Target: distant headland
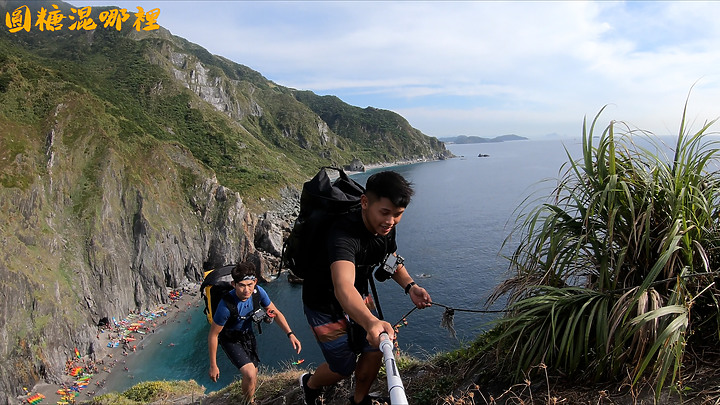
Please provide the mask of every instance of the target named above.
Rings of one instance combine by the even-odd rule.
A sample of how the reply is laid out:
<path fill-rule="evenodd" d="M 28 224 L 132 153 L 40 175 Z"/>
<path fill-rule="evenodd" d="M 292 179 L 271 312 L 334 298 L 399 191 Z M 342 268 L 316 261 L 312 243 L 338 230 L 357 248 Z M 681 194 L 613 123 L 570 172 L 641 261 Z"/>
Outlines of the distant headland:
<path fill-rule="evenodd" d="M 453 137 L 449 137 L 439 138 L 439 140 L 445 143 L 458 144 L 492 143 L 503 142 L 507 141 L 528 140 L 528 138 L 512 134 L 508 134 L 491 138 L 487 138 L 475 136 L 468 136 L 462 135 Z"/>

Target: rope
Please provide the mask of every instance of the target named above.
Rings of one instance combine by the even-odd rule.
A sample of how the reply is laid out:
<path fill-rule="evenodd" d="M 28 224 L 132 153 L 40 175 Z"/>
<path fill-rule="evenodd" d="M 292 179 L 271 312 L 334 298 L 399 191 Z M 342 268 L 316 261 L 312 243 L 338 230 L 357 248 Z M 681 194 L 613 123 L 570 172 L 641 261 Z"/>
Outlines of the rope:
<path fill-rule="evenodd" d="M 434 301 L 431 306 L 437 306 L 445 308 L 441 321 L 441 326 L 449 331 L 454 338 L 456 338 L 456 333 L 454 327 L 454 315 L 456 311 L 460 312 L 483 313 L 506 313 L 506 310 L 482 310 L 459 308 L 454 308 Z M 392 325 L 395 330 L 402 324 L 406 324 L 406 318 L 418 308 L 414 306 L 410 311 L 405 314 L 399 321 Z"/>
<path fill-rule="evenodd" d="M 413 307 L 410 311 L 405 314 L 399 321 L 392 325 L 394 329 L 395 328 L 398 327 L 400 324 L 404 322 L 404 321 L 407 317 L 408 316 L 417 309 L 417 307 Z"/>
<path fill-rule="evenodd" d="M 435 302 L 431 302 L 433 306 L 438 306 L 455 311 L 462 312 L 484 313 L 504 313 L 509 312 L 506 310 L 477 310 L 469 309 L 455 308 L 439 303 Z"/>
<path fill-rule="evenodd" d="M 436 302 L 432 302 L 432 306 L 437 306 L 445 308 L 446 312 L 450 311 L 455 312 L 460 312 L 483 313 L 507 313 L 507 310 L 482 310 L 459 308 L 454 308 L 444 304 Z M 393 324 L 393 327 L 399 326 L 402 322 L 418 308 L 414 306 L 411 310 L 401 317 L 399 321 Z"/>

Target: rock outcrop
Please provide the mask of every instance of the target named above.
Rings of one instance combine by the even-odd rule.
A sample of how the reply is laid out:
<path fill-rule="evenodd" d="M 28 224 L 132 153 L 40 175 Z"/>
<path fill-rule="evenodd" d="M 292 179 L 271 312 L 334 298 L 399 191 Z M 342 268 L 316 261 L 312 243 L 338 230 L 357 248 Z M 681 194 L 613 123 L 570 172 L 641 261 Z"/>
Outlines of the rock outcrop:
<path fill-rule="evenodd" d="M 359 159 L 353 159 L 350 163 L 344 167 L 344 169 L 349 171 L 356 172 L 364 172 L 365 170 L 365 166 L 361 160 Z"/>
<path fill-rule="evenodd" d="M 282 221 L 277 213 L 258 216 L 249 211 L 239 194 L 219 184 L 213 173 L 203 166 L 182 146 L 149 140 L 131 146 L 93 133 L 95 126 L 88 122 L 88 133 L 69 132 L 73 122 L 90 113 L 74 98 L 55 108 L 55 120 L 45 141 L 36 139 L 30 128 L 18 126 L 12 141 L 24 145 L 22 151 L 12 156 L 12 174 L 25 179 L 19 187 L 0 187 L 0 281 L 0 324 L 4 325 L 0 338 L 0 394 L 0 403 L 11 401 L 23 386 L 31 386 L 39 380 L 60 381 L 66 360 L 76 346 L 85 355 L 93 344 L 97 346 L 97 322 L 104 317 L 121 319 L 131 312 L 145 310 L 168 301 L 168 290 L 200 281 L 204 269 L 248 259 L 260 265 L 264 278 L 271 278 L 282 243 Z M 278 210 L 292 213 L 294 206 L 290 204 Z"/>

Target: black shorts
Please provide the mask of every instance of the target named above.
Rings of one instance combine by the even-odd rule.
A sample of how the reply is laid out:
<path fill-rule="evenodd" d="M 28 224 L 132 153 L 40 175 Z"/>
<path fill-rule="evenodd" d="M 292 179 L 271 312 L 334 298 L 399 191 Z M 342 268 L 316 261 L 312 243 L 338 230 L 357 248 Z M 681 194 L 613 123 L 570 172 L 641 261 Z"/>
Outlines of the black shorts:
<path fill-rule="evenodd" d="M 252 331 L 248 331 L 245 333 L 235 334 L 232 336 L 225 336 L 221 333 L 219 339 L 219 343 L 233 365 L 239 369 L 249 363 L 253 363 L 257 368 L 260 360 L 257 351 L 257 345 L 255 336 Z"/>

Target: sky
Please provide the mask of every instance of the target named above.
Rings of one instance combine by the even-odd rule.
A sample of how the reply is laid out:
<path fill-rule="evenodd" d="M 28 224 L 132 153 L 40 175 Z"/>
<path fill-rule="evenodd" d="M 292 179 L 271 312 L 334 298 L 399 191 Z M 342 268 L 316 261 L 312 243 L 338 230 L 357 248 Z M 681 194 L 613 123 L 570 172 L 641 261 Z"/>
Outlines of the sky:
<path fill-rule="evenodd" d="M 667 1 L 591 2 L 569 1 L 229 1 L 70 1 L 76 7 L 114 5 L 136 12 L 137 5 L 147 10 L 160 8 L 158 23 L 169 31 L 226 58 L 254 69 L 276 84 L 322 95 L 335 95 L 353 106 L 389 109 L 405 117 L 411 125 L 430 136 L 445 137 L 460 135 L 491 137 L 513 133 L 531 138 L 581 136 L 584 118 L 590 121 L 607 105 L 598 122 L 604 127 L 614 120 L 659 135 L 678 134 L 686 101 L 690 128 L 697 130 L 705 123 L 720 116 L 720 2 Z"/>

